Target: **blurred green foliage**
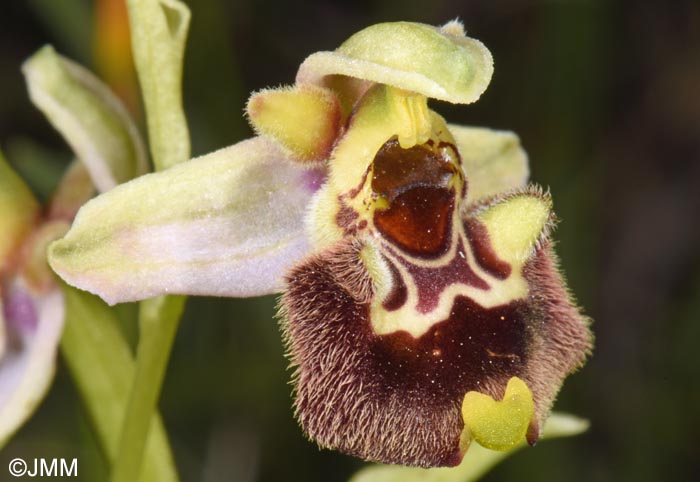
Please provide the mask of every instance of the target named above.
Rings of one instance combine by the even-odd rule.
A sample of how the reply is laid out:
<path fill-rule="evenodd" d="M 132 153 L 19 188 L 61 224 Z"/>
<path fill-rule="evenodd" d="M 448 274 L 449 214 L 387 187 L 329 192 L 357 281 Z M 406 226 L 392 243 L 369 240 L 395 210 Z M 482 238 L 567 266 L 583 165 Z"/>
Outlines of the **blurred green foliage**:
<path fill-rule="evenodd" d="M 573 291 L 595 323 L 596 350 L 587 367 L 566 382 L 555 408 L 590 418 L 593 428 L 585 435 L 523 450 L 483 480 L 616 481 L 695 480 L 700 470 L 700 363 L 697 357 L 700 329 L 700 129 L 700 4 L 692 0 L 663 1 L 601 0 L 556 1 L 506 0 L 420 2 L 389 0 L 284 2 L 280 0 L 188 0 L 193 16 L 185 66 L 185 103 L 195 156 L 233 143 L 252 134 L 241 113 L 250 90 L 293 82 L 297 65 L 311 52 L 332 49 L 354 32 L 378 21 L 407 20 L 438 24 L 459 16 L 471 35 L 485 42 L 494 54 L 496 69 L 492 85 L 481 100 L 472 106 L 435 105 L 450 121 L 515 130 L 530 154 L 533 180 L 551 189 L 560 223 L 556 233 L 559 255 Z M 362 463 L 335 452 L 321 451 L 304 439 L 293 418 L 286 365 L 275 315 L 274 298 L 246 300 L 190 298 L 178 335 L 160 403 L 183 481 L 345 481 Z M 6 4 L 0 23 L 0 146 L 43 199 L 70 158 L 69 149 L 28 101 L 19 68 L 22 61 L 46 42 L 91 68 L 92 1 L 35 1 Z M 1 468 L 14 457 L 79 457 L 81 481 L 103 481 L 102 459 L 64 366 L 60 367 L 52 391 L 37 414 L 0 455 Z"/>

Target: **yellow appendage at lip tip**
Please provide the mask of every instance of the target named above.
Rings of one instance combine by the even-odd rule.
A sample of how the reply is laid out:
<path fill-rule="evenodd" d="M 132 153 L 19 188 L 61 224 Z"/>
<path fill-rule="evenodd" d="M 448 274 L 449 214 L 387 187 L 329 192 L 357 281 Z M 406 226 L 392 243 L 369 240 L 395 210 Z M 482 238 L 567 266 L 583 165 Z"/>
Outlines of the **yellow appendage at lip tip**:
<path fill-rule="evenodd" d="M 502 451 L 509 450 L 525 440 L 526 433 L 534 415 L 534 404 L 531 392 L 523 380 L 517 377 L 512 377 L 507 384 L 503 400 L 497 401 L 487 395 L 474 391 L 470 391 L 465 395 L 462 406 L 462 413 L 464 424 L 463 440 L 470 434 L 470 439 L 489 449 Z"/>

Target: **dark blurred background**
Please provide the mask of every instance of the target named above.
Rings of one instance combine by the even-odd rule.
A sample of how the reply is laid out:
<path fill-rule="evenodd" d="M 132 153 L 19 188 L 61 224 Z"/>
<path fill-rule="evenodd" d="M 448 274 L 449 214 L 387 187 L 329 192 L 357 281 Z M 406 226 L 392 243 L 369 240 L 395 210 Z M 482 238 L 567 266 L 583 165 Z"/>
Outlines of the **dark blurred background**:
<path fill-rule="evenodd" d="M 187 0 L 193 14 L 185 71 L 185 103 L 196 156 L 251 136 L 241 111 L 251 90 L 293 82 L 297 66 L 310 52 L 333 49 L 352 33 L 376 22 L 402 20 L 439 24 L 459 16 L 470 35 L 484 41 L 495 57 L 495 76 L 482 100 L 471 106 L 432 105 L 451 121 L 517 131 L 530 156 L 533 180 L 551 189 L 560 223 L 556 233 L 559 254 L 573 292 L 594 322 L 595 354 L 583 370 L 567 380 L 555 408 L 591 419 L 591 430 L 583 436 L 550 442 L 522 451 L 490 473 L 485 481 L 692 481 L 700 474 L 700 155 L 700 1 L 511 0 L 455 1 L 362 0 L 357 2 L 257 0 Z M 191 298 L 179 333 L 160 402 L 183 481 L 345 481 L 362 463 L 337 453 L 320 450 L 304 439 L 292 417 L 290 391 L 273 298 L 245 300 Z M 42 197 L 49 193 L 70 156 L 67 146 L 29 102 L 19 68 L 22 61 L 46 42 L 103 75 L 139 111 L 130 74 L 106 47 L 113 0 L 32 0 L 5 2 L 0 20 L 0 146 Z M 33 420 L 22 429 L 0 457 L 79 457 L 81 481 L 102 481 L 102 460 L 65 367 L 61 364 L 53 389 Z"/>

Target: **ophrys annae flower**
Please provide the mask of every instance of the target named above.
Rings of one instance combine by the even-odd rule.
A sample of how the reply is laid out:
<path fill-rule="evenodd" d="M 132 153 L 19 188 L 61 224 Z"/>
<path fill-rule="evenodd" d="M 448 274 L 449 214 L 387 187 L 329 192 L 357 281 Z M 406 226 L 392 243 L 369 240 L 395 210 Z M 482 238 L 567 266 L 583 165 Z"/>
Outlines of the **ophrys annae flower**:
<path fill-rule="evenodd" d="M 526 439 L 533 444 L 565 376 L 582 364 L 591 345 L 587 322 L 571 300 L 560 274 L 549 236 L 555 223 L 550 196 L 527 182 L 527 159 L 513 133 L 450 125 L 428 106 L 428 97 L 459 104 L 476 101 L 487 86 L 492 73 L 491 55 L 480 42 L 465 36 L 460 23 L 452 22 L 441 28 L 409 23 L 380 24 L 357 33 L 334 52 L 313 53 L 300 67 L 295 86 L 255 93 L 248 104 L 248 115 L 259 136 L 159 173 L 144 176 L 101 195 L 82 209 L 68 235 L 51 247 L 51 265 L 67 282 L 96 293 L 112 303 L 171 293 L 231 296 L 253 296 L 281 291 L 281 321 L 293 367 L 296 415 L 306 433 L 320 444 L 370 460 L 428 467 L 458 464 L 472 441 L 503 451 Z"/>

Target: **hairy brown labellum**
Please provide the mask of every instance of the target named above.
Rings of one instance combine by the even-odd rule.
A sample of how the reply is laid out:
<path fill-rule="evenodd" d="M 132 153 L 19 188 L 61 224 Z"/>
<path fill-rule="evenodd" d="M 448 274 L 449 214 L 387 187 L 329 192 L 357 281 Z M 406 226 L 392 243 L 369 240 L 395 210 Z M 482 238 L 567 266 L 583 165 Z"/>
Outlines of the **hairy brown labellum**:
<path fill-rule="evenodd" d="M 321 444 L 369 460 L 427 467 L 457 465 L 462 457 L 459 442 L 463 424 L 459 407 L 465 392 L 475 390 L 500 400 L 509 377 L 518 376 L 527 382 L 533 393 L 539 421 L 545 417 L 563 378 L 581 363 L 589 346 L 588 331 L 581 325 L 579 312 L 567 301 L 548 246 L 540 249 L 524 270 L 532 293 L 526 299 L 487 309 L 465 297 L 456 298 L 449 317 L 416 339 L 405 331 L 377 336 L 370 323 L 369 302 L 373 295 L 370 279 L 360 259 L 361 243 L 345 241 L 325 252 L 310 258 L 288 275 L 289 288 L 282 300 L 284 324 L 291 361 L 295 369 L 296 414 L 305 432 Z"/>

